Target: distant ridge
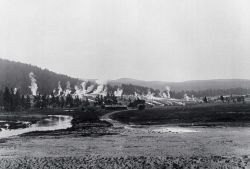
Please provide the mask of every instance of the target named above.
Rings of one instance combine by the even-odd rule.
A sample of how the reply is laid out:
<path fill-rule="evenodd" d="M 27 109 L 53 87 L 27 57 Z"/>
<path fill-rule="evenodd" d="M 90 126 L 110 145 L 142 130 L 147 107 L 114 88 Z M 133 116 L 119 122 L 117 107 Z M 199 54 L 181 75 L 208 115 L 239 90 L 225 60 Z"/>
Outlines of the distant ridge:
<path fill-rule="evenodd" d="M 131 84 L 141 86 L 149 87 L 154 89 L 165 90 L 165 87 L 168 86 L 172 89 L 171 90 L 177 91 L 190 90 L 198 91 L 202 90 L 206 90 L 213 89 L 211 90 L 222 89 L 241 88 L 245 89 L 249 89 L 250 87 L 250 80 L 244 79 L 222 79 L 202 80 L 195 80 L 180 82 L 174 82 L 154 81 L 146 81 L 133 79 L 127 78 L 119 78 L 121 79 L 113 80 L 109 81 L 110 84 L 114 85 L 127 84 Z"/>

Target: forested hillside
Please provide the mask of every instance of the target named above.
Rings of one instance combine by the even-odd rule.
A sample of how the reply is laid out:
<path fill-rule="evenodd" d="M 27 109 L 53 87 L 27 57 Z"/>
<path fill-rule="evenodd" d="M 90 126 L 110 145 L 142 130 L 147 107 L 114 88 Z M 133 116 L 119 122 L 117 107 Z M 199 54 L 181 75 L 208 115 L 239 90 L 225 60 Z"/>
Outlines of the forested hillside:
<path fill-rule="evenodd" d="M 30 72 L 33 72 L 37 81 L 38 88 L 38 92 L 42 93 L 47 94 L 51 93 L 58 85 L 58 82 L 61 81 L 62 88 L 65 88 L 67 80 L 68 81 L 70 81 L 72 87 L 76 84 L 80 83 L 79 79 L 69 77 L 65 75 L 55 73 L 46 69 L 42 69 L 38 67 L 27 64 L 23 64 L 23 63 L 0 59 L 0 90 L 3 90 L 6 86 L 10 88 L 18 88 L 21 94 L 30 94 L 31 92 L 29 88 L 30 84 L 30 80 L 29 75 Z"/>

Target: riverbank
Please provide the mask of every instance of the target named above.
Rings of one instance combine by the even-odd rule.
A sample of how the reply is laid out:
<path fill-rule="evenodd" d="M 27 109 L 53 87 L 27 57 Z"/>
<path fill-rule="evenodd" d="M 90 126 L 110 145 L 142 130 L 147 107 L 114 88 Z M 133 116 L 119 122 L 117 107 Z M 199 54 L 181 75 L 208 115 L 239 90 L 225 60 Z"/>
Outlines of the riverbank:
<path fill-rule="evenodd" d="M 25 133 L 18 136 L 23 137 L 33 136 L 31 137 L 40 136 L 60 136 L 62 137 L 66 135 L 70 135 L 74 137 L 78 137 L 95 135 L 116 134 L 114 133 L 110 133 L 107 129 L 112 125 L 108 122 L 99 120 L 101 115 L 108 113 L 108 111 L 96 108 L 91 107 L 85 110 L 56 109 L 34 110 L 19 112 L 0 112 L 0 127 L 5 129 L 8 123 L 8 129 L 13 129 L 26 128 L 48 117 L 48 115 L 65 115 L 70 116 L 74 119 L 71 121 L 72 127 L 65 129 L 56 130 L 48 131 L 36 131 Z M 18 123 L 26 124 L 22 126 Z M 26 123 L 21 123 L 25 121 Z"/>

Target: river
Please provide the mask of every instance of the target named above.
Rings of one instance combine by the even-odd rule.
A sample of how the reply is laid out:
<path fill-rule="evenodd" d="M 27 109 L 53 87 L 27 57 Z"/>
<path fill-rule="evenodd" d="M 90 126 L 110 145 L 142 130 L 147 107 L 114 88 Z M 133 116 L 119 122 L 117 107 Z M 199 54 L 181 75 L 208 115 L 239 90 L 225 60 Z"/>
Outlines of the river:
<path fill-rule="evenodd" d="M 35 131 L 47 131 L 63 129 L 69 128 L 72 126 L 71 121 L 73 119 L 71 116 L 59 115 L 48 115 L 48 117 L 36 123 L 31 125 L 26 128 L 11 129 L 11 130 L 7 128 L 8 129 L 2 129 L 0 132 L 0 139 L 3 138 L 7 138 L 12 136 L 16 136 L 22 134 Z M 8 126 L 8 123 L 7 124 Z"/>

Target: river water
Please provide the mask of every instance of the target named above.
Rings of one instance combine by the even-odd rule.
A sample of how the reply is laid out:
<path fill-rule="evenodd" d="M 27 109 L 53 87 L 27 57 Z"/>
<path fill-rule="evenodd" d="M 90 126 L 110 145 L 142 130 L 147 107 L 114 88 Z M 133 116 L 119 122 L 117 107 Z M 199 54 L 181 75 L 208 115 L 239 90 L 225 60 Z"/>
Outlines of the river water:
<path fill-rule="evenodd" d="M 13 130 L 7 129 L 2 129 L 0 132 L 0 139 L 3 138 L 12 137 L 10 136 L 15 136 L 26 133 L 36 131 L 47 131 L 63 129 L 69 128 L 72 126 L 71 121 L 73 119 L 71 116 L 59 115 L 48 115 L 48 117 L 42 120 L 37 122 L 38 123 L 33 124 L 26 128 L 12 129 Z"/>

